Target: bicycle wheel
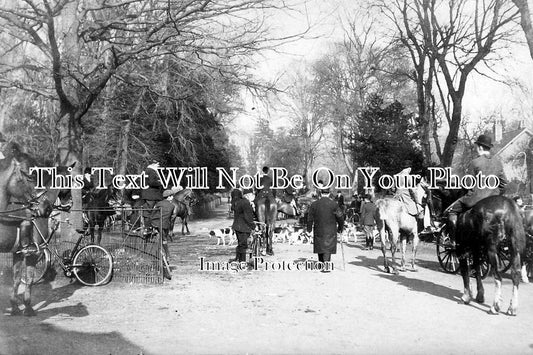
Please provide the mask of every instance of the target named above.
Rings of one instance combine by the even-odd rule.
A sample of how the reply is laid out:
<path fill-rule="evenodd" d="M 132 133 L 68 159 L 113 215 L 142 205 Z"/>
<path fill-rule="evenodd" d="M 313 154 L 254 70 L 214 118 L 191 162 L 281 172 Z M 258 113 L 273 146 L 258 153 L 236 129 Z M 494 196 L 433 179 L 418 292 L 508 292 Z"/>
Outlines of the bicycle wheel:
<path fill-rule="evenodd" d="M 40 250 L 38 254 L 36 255 L 37 259 L 37 264 L 36 262 L 33 280 L 33 285 L 43 280 L 46 273 L 49 269 L 51 265 L 51 254 L 49 250 L 45 248 Z M 26 277 L 26 273 L 23 273 L 21 280 L 25 285 L 29 282 Z"/>
<path fill-rule="evenodd" d="M 88 245 L 77 252 L 74 258 L 72 268 L 74 274 L 80 283 L 89 286 L 96 286 L 104 284 L 110 281 L 113 269 L 113 262 L 111 254 L 104 248 L 98 245 Z"/>
<path fill-rule="evenodd" d="M 449 234 L 443 230 L 437 234 L 437 239 L 436 248 L 438 260 L 440 265 L 445 272 L 453 274 L 459 272 L 459 261 L 456 253 L 456 249 L 455 242 L 451 240 Z"/>

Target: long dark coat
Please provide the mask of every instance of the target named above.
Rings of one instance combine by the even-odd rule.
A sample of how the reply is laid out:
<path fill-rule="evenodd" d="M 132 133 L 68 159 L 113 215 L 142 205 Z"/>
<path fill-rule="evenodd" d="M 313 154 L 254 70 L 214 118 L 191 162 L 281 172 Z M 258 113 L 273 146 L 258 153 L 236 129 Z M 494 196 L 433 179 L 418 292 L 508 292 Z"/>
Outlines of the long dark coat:
<path fill-rule="evenodd" d="M 154 169 L 148 168 L 146 171 L 146 183 L 148 188 L 141 190 L 141 198 L 145 200 L 158 201 L 163 200 L 163 188 L 158 175 Z"/>
<path fill-rule="evenodd" d="M 252 231 L 255 227 L 254 220 L 254 211 L 248 199 L 237 196 L 235 201 L 234 210 L 234 221 L 232 226 L 233 230 L 239 232 L 248 233 Z"/>
<path fill-rule="evenodd" d="M 318 254 L 325 253 L 335 254 L 337 245 L 337 233 L 342 232 L 344 221 L 342 211 L 336 202 L 329 197 L 325 196 L 312 203 L 309 209 L 307 224 L 307 229 L 309 233 L 313 230 L 314 245 L 313 252 Z"/>
<path fill-rule="evenodd" d="M 493 189 L 484 188 L 486 189 L 475 188 L 462 198 L 463 202 L 469 209 L 481 200 L 490 196 L 500 195 L 503 191 L 504 187 L 507 182 L 502 163 L 498 157 L 483 155 L 473 159 L 466 173 L 476 176 L 480 172 L 484 175 L 496 175 L 500 181 L 500 187 Z"/>

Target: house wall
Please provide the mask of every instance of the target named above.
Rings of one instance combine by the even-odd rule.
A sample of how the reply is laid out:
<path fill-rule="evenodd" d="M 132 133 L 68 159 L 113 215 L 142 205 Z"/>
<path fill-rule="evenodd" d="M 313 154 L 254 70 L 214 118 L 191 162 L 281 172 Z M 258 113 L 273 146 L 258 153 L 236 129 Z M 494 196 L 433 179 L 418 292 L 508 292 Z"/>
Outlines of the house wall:
<path fill-rule="evenodd" d="M 527 182 L 527 171 L 525 153 L 529 142 L 533 137 L 529 134 L 525 132 L 520 135 L 508 146 L 496 153 L 502 161 L 508 181 L 517 180 L 523 182 Z"/>

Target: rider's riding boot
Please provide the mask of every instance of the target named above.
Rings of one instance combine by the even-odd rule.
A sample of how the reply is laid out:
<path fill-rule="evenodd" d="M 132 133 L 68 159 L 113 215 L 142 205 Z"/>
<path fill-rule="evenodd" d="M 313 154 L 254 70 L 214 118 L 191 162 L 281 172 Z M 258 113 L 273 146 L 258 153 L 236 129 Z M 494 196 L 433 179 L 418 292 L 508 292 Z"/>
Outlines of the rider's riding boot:
<path fill-rule="evenodd" d="M 238 253 L 239 259 L 238 261 L 241 262 L 246 262 L 246 253 Z"/>
<path fill-rule="evenodd" d="M 32 227 L 30 223 L 26 221 L 25 221 L 21 223 L 20 228 L 20 237 L 21 253 L 24 254 L 33 253 L 37 252 L 38 248 L 36 244 L 33 242 L 32 233 Z"/>

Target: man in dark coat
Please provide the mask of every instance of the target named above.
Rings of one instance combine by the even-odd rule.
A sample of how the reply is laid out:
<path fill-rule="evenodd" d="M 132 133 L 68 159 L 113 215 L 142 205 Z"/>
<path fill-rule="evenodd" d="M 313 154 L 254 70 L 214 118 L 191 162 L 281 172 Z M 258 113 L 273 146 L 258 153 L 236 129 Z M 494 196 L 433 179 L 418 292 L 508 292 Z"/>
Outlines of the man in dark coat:
<path fill-rule="evenodd" d="M 159 167 L 159 163 L 156 162 L 149 165 L 148 166 L 145 172 L 147 177 L 146 178 L 146 183 L 148 187 L 141 191 L 141 198 L 143 201 L 143 215 L 146 228 L 151 226 L 151 217 L 153 213 L 152 209 L 158 201 L 163 200 L 163 188 L 158 176 L 156 169 Z"/>
<path fill-rule="evenodd" d="M 323 262 L 327 262 L 331 261 L 331 254 L 336 254 L 337 238 L 337 233 L 342 233 L 344 222 L 342 212 L 336 202 L 331 198 L 329 189 L 322 189 L 320 199 L 312 203 L 309 210 L 307 224 L 307 231 L 310 232 L 313 230 L 314 248 L 313 252 L 318 254 L 319 261 Z"/>
<path fill-rule="evenodd" d="M 242 195 L 240 190 L 234 190 L 234 221 L 232 227 L 237 237 L 238 243 L 236 250 L 236 258 L 229 262 L 236 261 L 240 262 L 246 261 L 247 243 L 248 237 L 255 226 L 254 221 L 254 212 L 251 203 L 254 197 L 252 189 L 247 189 L 243 191 L 244 197 Z"/>
<path fill-rule="evenodd" d="M 360 223 L 363 227 L 365 235 L 365 250 L 373 249 L 374 238 L 373 233 L 374 227 L 376 223 L 375 220 L 375 216 L 377 208 L 373 202 L 371 196 L 367 194 L 364 198 L 364 201 L 360 209 Z"/>
<path fill-rule="evenodd" d="M 155 203 L 154 208 L 154 213 L 151 218 L 152 227 L 157 229 L 160 233 L 162 241 L 162 245 L 167 257 L 169 261 L 168 239 L 169 233 L 172 233 L 177 212 L 178 206 L 171 202 L 175 191 L 169 189 L 164 191 L 162 195 L 164 199 Z"/>
<path fill-rule="evenodd" d="M 475 143 L 478 157 L 472 160 L 469 167 L 467 169 L 466 173 L 475 176 L 479 173 L 486 175 L 496 175 L 499 179 L 499 186 L 493 189 L 485 188 L 475 187 L 466 194 L 460 198 L 451 205 L 448 217 L 449 223 L 449 232 L 452 238 L 455 237 L 455 233 L 457 220 L 457 216 L 473 207 L 479 201 L 490 196 L 503 194 L 504 188 L 507 183 L 501 160 L 497 157 L 491 156 L 490 150 L 493 145 L 490 137 L 486 135 L 480 135 Z"/>

